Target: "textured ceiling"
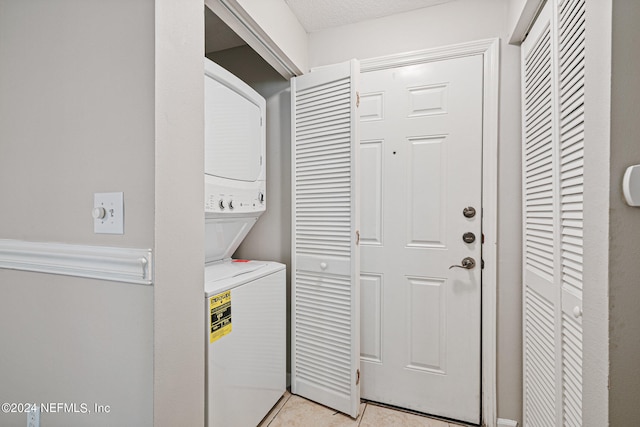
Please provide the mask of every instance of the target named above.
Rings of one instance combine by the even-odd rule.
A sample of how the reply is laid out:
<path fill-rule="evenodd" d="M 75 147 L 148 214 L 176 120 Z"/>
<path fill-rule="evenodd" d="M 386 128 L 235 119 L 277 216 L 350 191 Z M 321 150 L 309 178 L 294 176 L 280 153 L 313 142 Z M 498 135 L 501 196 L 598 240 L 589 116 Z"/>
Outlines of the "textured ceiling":
<path fill-rule="evenodd" d="M 344 25 L 395 14 L 449 2 L 455 0 L 284 0 L 296 16 L 307 32 L 313 32 L 328 28 Z M 247 44 L 207 7 L 205 9 L 205 52 L 215 52 Z"/>
<path fill-rule="evenodd" d="M 308 33 L 328 28 L 344 25 L 409 11 L 448 2 L 454 0 L 284 0 L 288 5 Z"/>

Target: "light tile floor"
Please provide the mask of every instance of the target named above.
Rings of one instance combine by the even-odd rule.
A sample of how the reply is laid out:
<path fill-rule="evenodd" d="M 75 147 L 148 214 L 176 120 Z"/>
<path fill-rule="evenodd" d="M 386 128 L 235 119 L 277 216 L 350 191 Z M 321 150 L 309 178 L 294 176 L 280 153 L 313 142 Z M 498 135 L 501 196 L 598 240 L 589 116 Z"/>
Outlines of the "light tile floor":
<path fill-rule="evenodd" d="M 399 427 L 463 427 L 463 425 L 452 423 L 376 405 L 371 403 L 361 403 L 360 414 L 355 420 L 334 410 L 286 392 L 277 404 L 265 418 L 258 427 Z"/>

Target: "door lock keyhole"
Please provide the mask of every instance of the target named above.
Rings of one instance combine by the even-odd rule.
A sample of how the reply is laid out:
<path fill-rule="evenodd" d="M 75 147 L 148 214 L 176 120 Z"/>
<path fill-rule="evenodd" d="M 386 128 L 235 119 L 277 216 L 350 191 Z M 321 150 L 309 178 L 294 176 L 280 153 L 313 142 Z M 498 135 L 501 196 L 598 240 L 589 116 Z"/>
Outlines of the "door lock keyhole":
<path fill-rule="evenodd" d="M 468 206 L 470 207 L 465 207 L 463 210 L 463 216 L 467 218 L 472 218 L 476 215 L 476 211 L 474 207 Z"/>

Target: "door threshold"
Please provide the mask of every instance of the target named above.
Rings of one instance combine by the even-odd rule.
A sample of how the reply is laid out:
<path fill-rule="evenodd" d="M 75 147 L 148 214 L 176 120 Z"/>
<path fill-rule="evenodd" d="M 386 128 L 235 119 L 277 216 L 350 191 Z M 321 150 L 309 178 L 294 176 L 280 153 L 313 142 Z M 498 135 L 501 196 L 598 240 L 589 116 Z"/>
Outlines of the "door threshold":
<path fill-rule="evenodd" d="M 462 427 L 479 427 L 479 424 L 471 424 L 457 420 L 440 416 L 413 410 L 380 402 L 370 400 L 366 399 L 361 399 L 361 402 L 395 410 L 398 411 L 424 417 L 427 417 L 449 423 L 454 423 Z"/>

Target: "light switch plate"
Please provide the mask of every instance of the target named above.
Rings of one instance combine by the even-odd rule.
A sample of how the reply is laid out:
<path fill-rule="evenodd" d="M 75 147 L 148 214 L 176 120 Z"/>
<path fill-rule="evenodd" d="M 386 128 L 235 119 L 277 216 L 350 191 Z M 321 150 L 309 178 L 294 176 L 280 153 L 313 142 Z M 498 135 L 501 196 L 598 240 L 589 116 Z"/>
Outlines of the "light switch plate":
<path fill-rule="evenodd" d="M 124 234 L 124 197 L 122 192 L 116 192 L 112 193 L 94 193 L 94 207 L 93 211 L 94 223 L 94 233 L 99 234 Z"/>

